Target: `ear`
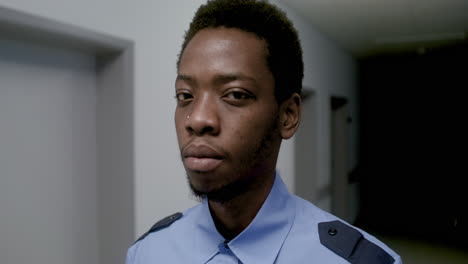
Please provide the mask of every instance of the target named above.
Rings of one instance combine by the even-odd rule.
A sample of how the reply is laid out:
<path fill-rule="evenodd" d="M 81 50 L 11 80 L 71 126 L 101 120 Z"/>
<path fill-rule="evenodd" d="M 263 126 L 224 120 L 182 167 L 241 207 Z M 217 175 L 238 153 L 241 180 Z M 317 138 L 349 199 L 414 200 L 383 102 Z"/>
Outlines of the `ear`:
<path fill-rule="evenodd" d="M 279 120 L 280 123 L 278 125 L 282 139 L 288 139 L 292 137 L 298 129 L 301 117 L 301 105 L 302 103 L 300 95 L 297 93 L 293 93 L 290 98 L 286 100 L 282 103 L 280 107 Z"/>

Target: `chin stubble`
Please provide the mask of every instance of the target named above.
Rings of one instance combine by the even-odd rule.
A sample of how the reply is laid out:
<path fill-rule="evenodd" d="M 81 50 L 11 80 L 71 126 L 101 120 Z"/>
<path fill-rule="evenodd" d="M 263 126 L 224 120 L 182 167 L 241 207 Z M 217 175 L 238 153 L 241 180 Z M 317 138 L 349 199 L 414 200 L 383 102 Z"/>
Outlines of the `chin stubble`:
<path fill-rule="evenodd" d="M 246 177 L 242 177 L 244 173 L 248 173 L 251 169 L 260 165 L 263 161 L 271 156 L 273 142 L 278 133 L 276 118 L 270 129 L 268 129 L 266 133 L 258 145 L 254 146 L 245 157 L 238 164 L 246 164 L 246 166 L 242 168 L 237 168 L 237 174 L 234 181 L 230 182 L 211 191 L 202 191 L 197 189 L 192 183 L 189 176 L 187 175 L 188 182 L 193 195 L 200 200 L 207 199 L 211 201 L 224 204 L 229 202 L 235 198 L 247 192 L 247 191 L 261 187 L 264 181 L 255 177 L 255 173 Z"/>

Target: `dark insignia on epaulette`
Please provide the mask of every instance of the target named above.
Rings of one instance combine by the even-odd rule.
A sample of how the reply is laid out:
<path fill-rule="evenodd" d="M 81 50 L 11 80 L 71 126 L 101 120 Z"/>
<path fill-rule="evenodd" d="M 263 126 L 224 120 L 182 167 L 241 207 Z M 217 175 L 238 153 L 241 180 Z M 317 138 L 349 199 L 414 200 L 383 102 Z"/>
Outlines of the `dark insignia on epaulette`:
<path fill-rule="evenodd" d="M 149 230 L 138 239 L 134 242 L 134 244 L 142 240 L 147 236 L 152 233 L 167 227 L 171 225 L 174 222 L 180 219 L 183 215 L 183 214 L 179 212 L 172 215 L 168 216 L 154 224 Z"/>
<path fill-rule="evenodd" d="M 340 221 L 336 220 L 336 221 L 318 223 L 319 236 L 321 244 L 329 249 L 352 264 L 391 264 L 395 262 L 394 258 L 391 256 L 384 250 L 375 244 L 365 239 L 359 231 L 348 225 Z"/>

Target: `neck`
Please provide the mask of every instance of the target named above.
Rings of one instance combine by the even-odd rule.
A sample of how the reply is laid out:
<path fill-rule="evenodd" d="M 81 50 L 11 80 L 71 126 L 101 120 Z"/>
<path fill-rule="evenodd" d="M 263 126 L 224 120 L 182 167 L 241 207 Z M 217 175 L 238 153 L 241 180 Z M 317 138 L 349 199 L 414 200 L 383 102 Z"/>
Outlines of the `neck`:
<path fill-rule="evenodd" d="M 222 203 L 209 200 L 209 205 L 213 219 L 217 229 L 225 239 L 230 240 L 234 238 L 242 232 L 253 220 L 265 201 L 269 194 L 274 182 L 275 176 L 274 170 L 265 174 L 264 177 L 258 177 L 263 182 L 256 188 L 254 188 L 236 197 L 230 201 Z"/>

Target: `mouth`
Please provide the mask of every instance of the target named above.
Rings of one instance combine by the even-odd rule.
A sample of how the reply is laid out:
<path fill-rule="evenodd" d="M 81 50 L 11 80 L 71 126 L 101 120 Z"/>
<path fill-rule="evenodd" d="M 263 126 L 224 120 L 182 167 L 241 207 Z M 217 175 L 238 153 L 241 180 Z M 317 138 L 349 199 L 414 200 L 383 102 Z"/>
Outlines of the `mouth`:
<path fill-rule="evenodd" d="M 214 170 L 221 164 L 225 157 L 217 151 L 210 147 L 206 145 L 189 145 L 188 147 L 184 148 L 183 153 L 183 161 L 185 168 L 192 171 L 201 172 L 209 172 Z"/>

